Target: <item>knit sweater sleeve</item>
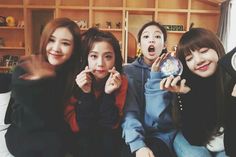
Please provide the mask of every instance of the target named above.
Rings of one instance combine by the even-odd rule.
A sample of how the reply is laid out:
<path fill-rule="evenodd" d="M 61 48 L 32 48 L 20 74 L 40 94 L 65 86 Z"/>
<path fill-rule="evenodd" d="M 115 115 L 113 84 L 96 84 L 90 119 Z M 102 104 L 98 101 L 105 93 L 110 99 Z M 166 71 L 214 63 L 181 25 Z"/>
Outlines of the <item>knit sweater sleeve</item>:
<path fill-rule="evenodd" d="M 50 98 L 50 92 L 48 89 L 52 88 L 51 86 L 53 82 L 54 78 L 48 78 L 36 80 L 25 80 L 20 78 L 21 75 L 25 73 L 25 72 L 21 67 L 17 66 L 14 71 L 12 75 L 12 97 L 14 98 L 15 102 L 15 104 L 20 104 L 26 107 L 35 112 L 40 112 L 42 113 L 41 109 L 43 109 L 42 105 L 45 105 L 46 99 Z M 49 102 L 50 102 L 50 100 L 46 100 Z"/>
<path fill-rule="evenodd" d="M 171 101 L 172 97 L 170 93 L 164 90 L 160 90 L 161 73 L 157 72 L 151 72 L 150 75 L 150 79 L 146 82 L 145 87 L 146 108 L 145 111 L 145 123 L 149 129 L 156 129 L 159 131 L 163 131 L 174 126 L 172 126 L 172 121 L 171 114 L 168 109 L 170 106 Z"/>

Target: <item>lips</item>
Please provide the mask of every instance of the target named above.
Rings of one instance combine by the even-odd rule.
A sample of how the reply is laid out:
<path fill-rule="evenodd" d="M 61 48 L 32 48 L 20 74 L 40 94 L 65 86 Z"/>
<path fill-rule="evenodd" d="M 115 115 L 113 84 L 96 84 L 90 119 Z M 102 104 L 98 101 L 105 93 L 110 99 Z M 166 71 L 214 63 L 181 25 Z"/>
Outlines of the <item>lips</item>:
<path fill-rule="evenodd" d="M 209 65 L 210 63 L 209 64 L 205 64 L 200 66 L 195 69 L 197 70 L 204 71 L 208 70 Z"/>
<path fill-rule="evenodd" d="M 155 52 L 155 47 L 152 45 L 151 44 L 148 48 L 148 52 Z"/>
<path fill-rule="evenodd" d="M 105 70 L 94 70 L 99 73 L 103 73 L 107 71 Z"/>
<path fill-rule="evenodd" d="M 51 55 L 57 57 L 63 56 L 63 54 L 54 52 L 47 52 Z"/>

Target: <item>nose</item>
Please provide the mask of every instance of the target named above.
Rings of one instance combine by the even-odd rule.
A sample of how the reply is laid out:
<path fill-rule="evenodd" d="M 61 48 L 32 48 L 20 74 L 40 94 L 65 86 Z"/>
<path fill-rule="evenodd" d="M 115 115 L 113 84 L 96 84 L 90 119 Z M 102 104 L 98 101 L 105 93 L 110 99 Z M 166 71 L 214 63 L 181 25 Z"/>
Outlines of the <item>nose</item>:
<path fill-rule="evenodd" d="M 194 58 L 196 65 L 201 65 L 204 61 L 202 57 L 200 56 L 202 55 L 196 54 L 195 54 Z"/>
<path fill-rule="evenodd" d="M 154 37 L 150 37 L 149 43 L 150 42 L 151 43 L 155 43 Z"/>
<path fill-rule="evenodd" d="M 58 42 L 54 42 L 52 47 L 53 51 L 57 52 L 61 52 L 59 51 L 60 47 L 60 43 Z"/>
<path fill-rule="evenodd" d="M 103 66 L 103 58 L 101 57 L 100 56 L 97 60 L 97 66 Z"/>

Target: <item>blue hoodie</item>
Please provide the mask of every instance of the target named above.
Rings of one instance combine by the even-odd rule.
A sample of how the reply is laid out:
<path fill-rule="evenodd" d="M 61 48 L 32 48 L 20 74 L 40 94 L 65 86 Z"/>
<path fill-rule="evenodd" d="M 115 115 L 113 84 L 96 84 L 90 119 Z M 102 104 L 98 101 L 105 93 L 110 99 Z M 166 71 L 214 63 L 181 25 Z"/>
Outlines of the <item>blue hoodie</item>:
<path fill-rule="evenodd" d="M 172 94 L 166 91 L 160 89 L 160 82 L 162 77 L 160 72 L 150 72 L 151 70 L 149 66 L 145 64 L 142 57 L 139 57 L 132 63 L 124 66 L 124 71 L 127 76 L 128 80 L 128 90 L 127 94 L 125 107 L 124 112 L 124 120 L 122 124 L 123 132 L 123 136 L 126 142 L 130 147 L 132 153 L 139 149 L 146 146 L 145 141 L 144 141 L 146 137 L 152 137 L 161 139 L 163 141 L 172 149 L 172 144 L 176 131 L 175 131 L 171 116 L 171 108 Z"/>

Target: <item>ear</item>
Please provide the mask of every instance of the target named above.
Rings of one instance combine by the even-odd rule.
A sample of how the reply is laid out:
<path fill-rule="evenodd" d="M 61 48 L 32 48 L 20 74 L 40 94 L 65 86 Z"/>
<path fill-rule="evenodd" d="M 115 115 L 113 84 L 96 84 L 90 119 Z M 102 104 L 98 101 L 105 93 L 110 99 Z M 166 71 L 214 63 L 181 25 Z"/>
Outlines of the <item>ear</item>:
<path fill-rule="evenodd" d="M 137 48 L 140 49 L 141 47 L 140 41 L 137 45 Z"/>

